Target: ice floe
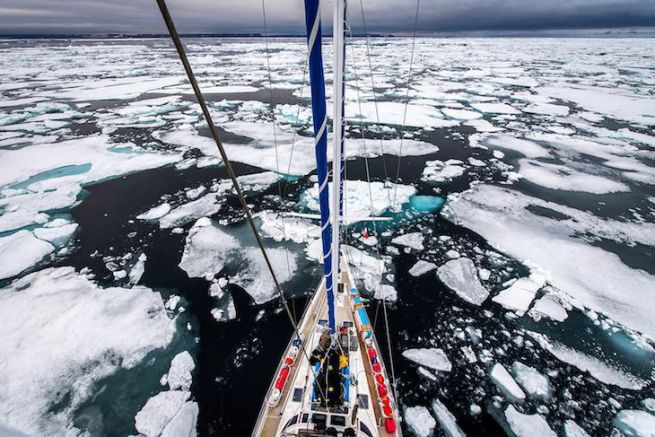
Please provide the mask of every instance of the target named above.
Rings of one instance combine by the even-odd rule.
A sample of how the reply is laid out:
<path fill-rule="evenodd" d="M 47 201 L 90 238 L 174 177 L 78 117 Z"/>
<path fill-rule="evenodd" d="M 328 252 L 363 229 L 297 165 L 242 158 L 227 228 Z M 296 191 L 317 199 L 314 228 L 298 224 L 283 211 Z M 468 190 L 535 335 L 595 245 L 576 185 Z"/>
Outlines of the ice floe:
<path fill-rule="evenodd" d="M 512 432 L 518 437 L 530 437 L 534 436 L 547 437 L 557 437 L 557 435 L 550 427 L 544 417 L 538 414 L 534 414 L 530 415 L 521 413 L 515 409 L 514 405 L 509 405 L 505 411 L 505 416 Z"/>
<path fill-rule="evenodd" d="M 487 299 L 489 292 L 483 287 L 478 278 L 476 268 L 473 262 L 467 258 L 460 258 L 449 261 L 438 268 L 437 275 L 442 282 L 464 300 L 475 305 L 480 305 Z"/>
<path fill-rule="evenodd" d="M 54 251 L 55 247 L 47 241 L 37 238 L 30 231 L 22 230 L 0 238 L 0 279 L 10 278 L 34 266 L 45 257 Z"/>
<path fill-rule="evenodd" d="M 401 235 L 392 239 L 390 243 L 413 249 L 420 252 L 424 249 L 423 241 L 424 237 L 423 233 L 419 232 L 414 232 Z"/>
<path fill-rule="evenodd" d="M 394 211 L 407 202 L 417 192 L 413 186 L 389 183 L 348 180 L 344 184 L 344 209 L 349 223 L 354 223 L 368 217 L 381 215 L 388 211 Z M 313 211 L 319 211 L 318 194 L 318 184 L 314 184 L 311 188 L 301 193 L 301 204 Z"/>
<path fill-rule="evenodd" d="M 616 241 L 629 243 L 637 240 L 653 245 L 653 225 L 614 221 L 598 218 L 585 212 L 527 196 L 506 188 L 484 185 L 479 185 L 448 204 L 444 214 L 483 236 L 492 245 L 521 260 L 528 260 L 548 272 L 549 282 L 560 290 L 574 297 L 580 304 L 600 312 L 629 327 L 649 335 L 655 335 L 655 320 L 651 317 L 655 310 L 655 302 L 648 294 L 647 290 L 655 289 L 655 279 L 646 272 L 628 267 L 614 254 L 593 246 L 578 236 L 588 234 Z M 526 209 L 528 205 L 539 205 L 572 218 L 561 220 L 531 213 Z M 506 299 L 508 305 L 517 306 L 515 299 Z"/>
<path fill-rule="evenodd" d="M 443 350 L 438 348 L 426 348 L 422 349 L 409 349 L 402 352 L 402 356 L 422 366 L 441 372 L 450 372 L 452 369 L 452 364 Z"/>
<path fill-rule="evenodd" d="M 529 313 L 537 322 L 544 316 L 558 322 L 562 322 L 568 317 L 568 313 L 560 298 L 553 294 L 547 294 L 536 301 Z"/>
<path fill-rule="evenodd" d="M 613 426 L 622 432 L 623 435 L 627 437 L 643 437 L 655 435 L 655 415 L 639 410 L 621 410 L 614 418 L 612 422 Z"/>
<path fill-rule="evenodd" d="M 588 433 L 575 422 L 569 419 L 564 422 L 564 437 L 590 437 Z"/>
<path fill-rule="evenodd" d="M 320 237 L 320 226 L 311 223 L 307 220 L 293 217 L 285 217 L 273 212 L 263 212 L 258 217 L 262 220 L 261 228 L 263 235 L 271 238 L 277 241 L 289 240 L 298 243 L 306 242 Z"/>
<path fill-rule="evenodd" d="M 230 257 L 235 256 L 237 251 L 241 246 L 237 239 L 212 224 L 208 218 L 204 217 L 197 220 L 188 233 L 184 250 L 180 263 L 180 267 L 191 277 L 196 277 L 200 278 L 211 277 L 222 270 Z"/>
<path fill-rule="evenodd" d="M 506 308 L 522 314 L 526 312 L 530 306 L 537 293 L 546 283 L 546 277 L 534 268 L 529 277 L 524 277 L 517 280 L 507 288 L 499 292 L 492 300 Z"/>
<path fill-rule="evenodd" d="M 442 430 L 447 437 L 465 437 L 465 434 L 459 426 L 455 417 L 439 399 L 435 399 L 432 404 L 432 409 Z"/>
<path fill-rule="evenodd" d="M 433 161 L 427 161 L 421 177 L 423 181 L 438 183 L 442 183 L 459 177 L 464 174 L 465 168 L 462 162 L 458 160 L 451 159 L 445 162 L 437 160 Z"/>
<path fill-rule="evenodd" d="M 187 400 L 191 397 L 189 391 L 164 391 L 150 398 L 135 418 L 135 426 L 138 432 L 146 437 L 190 437 L 196 435 L 196 427 L 198 411 L 198 407 L 197 403 Z"/>
<path fill-rule="evenodd" d="M 176 355 L 171 362 L 171 365 L 167 377 L 167 382 L 171 390 L 189 390 L 192 382 L 192 376 L 191 372 L 195 369 L 195 362 L 187 350 Z"/>
<path fill-rule="evenodd" d="M 206 216 L 210 216 L 218 212 L 221 207 L 217 193 L 210 193 L 197 199 L 177 207 L 173 209 L 168 213 L 162 216 L 159 220 L 159 224 L 161 228 L 165 229 L 178 227 L 186 224 L 192 221 Z M 163 211 L 157 211 L 153 214 L 156 215 Z M 162 210 L 166 208 L 160 205 Z M 151 210 L 145 214 L 151 213 Z"/>
<path fill-rule="evenodd" d="M 622 388 L 632 390 L 640 390 L 649 383 L 628 372 L 605 362 L 598 358 L 588 355 L 559 343 L 548 340 L 544 335 L 532 332 L 528 332 L 543 348 L 547 350 L 560 360 L 577 368 L 583 372 L 587 372 L 596 379 L 606 384 L 615 385 Z"/>
<path fill-rule="evenodd" d="M 410 268 L 409 273 L 411 275 L 417 277 L 436 269 L 437 268 L 436 264 L 422 260 L 419 260 Z"/>
<path fill-rule="evenodd" d="M 500 363 L 496 363 L 493 367 L 490 373 L 490 377 L 499 389 L 502 392 L 512 401 L 522 401 L 525 399 L 526 395 L 509 373 Z"/>
<path fill-rule="evenodd" d="M 586 192 L 596 194 L 601 194 L 630 191 L 630 187 L 624 183 L 599 175 L 586 173 L 576 170 L 569 165 L 568 166 L 557 164 L 533 161 L 524 159 L 519 161 L 519 171 L 522 177 L 538 185 L 553 189 L 560 190 Z"/>
<path fill-rule="evenodd" d="M 422 406 L 418 406 L 405 408 L 403 416 L 404 420 L 411 431 L 416 437 L 429 437 L 431 436 L 436 425 L 436 422 L 430 413 L 428 409 Z"/>
<path fill-rule="evenodd" d="M 4 388 L 0 394 L 0 417 L 3 422 L 24 432 L 37 435 L 62 435 L 72 426 L 70 412 L 89 396 L 91 387 L 95 382 L 121 368 L 131 368 L 137 364 L 151 351 L 169 345 L 175 331 L 173 322 L 168 318 L 160 295 L 145 287 L 101 289 L 86 276 L 76 273 L 71 266 L 42 270 L 19 279 L 0 291 L 0 316 L 3 320 L 0 330 L 6 355 L 0 363 L 0 384 Z M 64 402 L 59 413 L 53 415 L 50 409 L 55 402 Z M 70 394 L 66 401 L 61 397 L 65 393 Z"/>
<path fill-rule="evenodd" d="M 533 397 L 547 399 L 552 395 L 553 389 L 547 376 L 541 374 L 534 368 L 523 364 L 523 363 L 517 361 L 512 364 L 512 373 L 516 381 L 530 397 Z"/>

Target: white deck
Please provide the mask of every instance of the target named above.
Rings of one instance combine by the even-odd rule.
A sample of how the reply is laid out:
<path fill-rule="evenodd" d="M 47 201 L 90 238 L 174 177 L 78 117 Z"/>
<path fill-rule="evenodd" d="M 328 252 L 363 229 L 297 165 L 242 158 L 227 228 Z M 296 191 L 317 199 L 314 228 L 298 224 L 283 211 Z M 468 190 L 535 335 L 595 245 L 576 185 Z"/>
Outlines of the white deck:
<path fill-rule="evenodd" d="M 372 370 L 366 351 L 366 347 L 356 326 L 349 290 L 354 287 L 348 268 L 342 263 L 342 279 L 345 292 L 335 294 L 335 315 L 338 328 L 345 321 L 353 323 L 352 333 L 357 334 L 358 344 L 357 351 L 349 351 L 349 362 L 351 378 L 347 414 L 341 414 L 320 410 L 311 410 L 311 400 L 314 375 L 307 358 L 301 349 L 294 364 L 291 368 L 287 381 L 278 404 L 272 408 L 268 404 L 268 400 L 274 388 L 274 384 L 282 366 L 282 362 L 291 347 L 290 343 L 277 370 L 265 399 L 252 436 L 310 436 L 323 435 L 313 432 L 312 414 L 318 413 L 327 416 L 327 427 L 334 427 L 340 432 L 349 427 L 355 429 L 358 436 L 369 436 L 361 428 L 367 428 L 371 437 L 401 435 L 400 430 L 393 434 L 388 434 L 385 430 Z M 305 347 L 307 354 L 311 354 L 318 344 L 321 334 L 325 328 L 317 323 L 321 320 L 327 320 L 326 289 L 322 282 L 309 304 L 298 327 L 305 340 Z M 353 418 L 353 408 L 357 403 L 358 396 L 368 398 L 368 408 L 357 407 L 357 417 Z M 340 416 L 346 418 L 346 427 L 332 425 L 332 416 Z M 301 401 L 293 401 L 294 389 L 303 389 Z M 394 410 L 394 416 L 399 428 L 398 412 Z M 389 381 L 383 364 L 382 375 Z"/>

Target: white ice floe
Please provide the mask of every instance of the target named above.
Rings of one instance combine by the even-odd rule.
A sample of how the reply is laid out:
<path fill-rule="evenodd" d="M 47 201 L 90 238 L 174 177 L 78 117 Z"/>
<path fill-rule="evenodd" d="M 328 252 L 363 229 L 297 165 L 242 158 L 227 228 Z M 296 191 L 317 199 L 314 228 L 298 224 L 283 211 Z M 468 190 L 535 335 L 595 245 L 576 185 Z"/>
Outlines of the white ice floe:
<path fill-rule="evenodd" d="M 234 162 L 240 162 L 271 171 L 287 173 L 291 175 L 306 175 L 316 168 L 313 137 L 297 135 L 294 137 L 293 133 L 277 130 L 277 147 L 273 137 L 273 124 L 259 120 L 255 122 L 251 121 L 235 120 L 221 124 L 223 128 L 235 134 L 252 139 L 252 142 L 244 144 L 238 143 L 226 144 L 229 158 Z M 347 159 L 365 156 L 371 158 L 387 154 L 407 156 L 419 156 L 437 152 L 439 148 L 429 143 L 408 139 L 364 140 L 360 138 L 351 138 L 345 151 Z M 181 146 L 181 150 L 197 148 L 212 157 L 216 152 L 216 146 L 212 139 L 201 135 L 192 126 L 182 126 L 170 131 L 156 132 L 154 136 L 169 144 Z M 328 139 L 327 157 L 332 157 L 331 148 L 332 142 Z"/>
<path fill-rule="evenodd" d="M 422 260 L 418 260 L 411 269 L 410 267 L 409 274 L 416 277 L 417 277 L 436 269 L 437 268 L 436 264 Z"/>
<path fill-rule="evenodd" d="M 262 212 L 258 217 L 262 220 L 261 228 L 263 235 L 271 238 L 277 241 L 289 240 L 298 243 L 306 242 L 320 237 L 320 226 L 313 224 L 309 221 L 304 219 L 292 217 L 285 217 L 273 212 Z"/>
<path fill-rule="evenodd" d="M 397 301 L 397 291 L 394 286 L 387 284 L 378 284 L 374 290 L 374 298 L 380 300 L 384 300 L 392 303 Z"/>
<path fill-rule="evenodd" d="M 360 104 L 356 102 L 346 102 L 346 118 L 355 122 L 378 123 L 392 125 L 401 125 L 426 128 L 433 127 L 451 127 L 457 125 L 457 122 L 451 122 L 444 120 L 443 116 L 439 110 L 431 106 L 426 105 L 410 104 L 406 105 L 401 102 L 380 101 L 382 102 L 364 102 Z"/>
<path fill-rule="evenodd" d="M 529 277 L 520 278 L 507 288 L 499 292 L 492 300 L 506 308 L 522 314 L 527 311 L 535 297 L 537 292 L 546 284 L 546 277 L 534 268 Z"/>
<path fill-rule="evenodd" d="M 0 421 L 32 435 L 64 435 L 72 426 L 71 412 L 89 396 L 94 383 L 121 368 L 131 368 L 137 364 L 151 351 L 169 345 L 175 331 L 174 323 L 168 319 L 160 294 L 144 287 L 101 289 L 86 277 L 75 272 L 72 266 L 48 269 L 27 275 L 0 291 L 0 336 L 3 340 L 4 359 L 0 361 Z M 59 413 L 53 414 L 51 408 L 54 402 L 63 402 L 61 397 L 65 392 L 70 395 Z"/>
<path fill-rule="evenodd" d="M 267 188 L 279 180 L 280 178 L 279 174 L 269 171 L 270 172 L 265 172 L 246 175 L 237 177 L 237 181 L 244 191 L 261 191 Z"/>
<path fill-rule="evenodd" d="M 198 408 L 196 403 L 188 400 L 190 396 L 189 391 L 164 391 L 150 398 L 135 418 L 135 426 L 138 432 L 146 437 L 188 437 L 196 435 L 196 427 Z"/>
<path fill-rule="evenodd" d="M 524 112 L 543 115 L 561 116 L 565 116 L 569 114 L 569 107 L 566 106 L 547 103 L 538 103 L 527 106 L 523 110 Z"/>
<path fill-rule="evenodd" d="M 478 111 L 487 114 L 519 114 L 522 112 L 509 105 L 502 103 L 471 103 L 471 106 Z"/>
<path fill-rule="evenodd" d="M 183 351 L 175 356 L 171 362 L 171 365 L 168 373 L 167 380 L 169 386 L 171 390 L 189 390 L 192 382 L 192 376 L 191 372 L 195 369 L 195 362 L 188 351 Z"/>
<path fill-rule="evenodd" d="M 614 427 L 621 431 L 624 436 L 629 437 L 650 437 L 655 436 L 655 415 L 639 410 L 621 410 L 613 419 L 612 424 Z"/>
<path fill-rule="evenodd" d="M 192 221 L 206 216 L 210 216 L 218 212 L 221 207 L 217 193 L 209 193 L 197 199 L 177 207 L 173 209 L 159 219 L 160 228 L 165 229 L 179 227 Z M 165 208 L 162 205 L 162 210 Z"/>
<path fill-rule="evenodd" d="M 60 245 L 65 243 L 70 240 L 78 228 L 79 227 L 77 223 L 68 223 L 57 226 L 46 226 L 34 229 L 34 235 L 38 238 L 49 242 L 54 245 Z"/>
<path fill-rule="evenodd" d="M 630 94 L 618 87 L 613 89 L 584 86 L 571 86 L 569 87 L 544 87 L 538 89 L 538 93 L 551 97 L 572 102 L 587 110 L 611 116 L 626 121 L 647 125 L 654 125 L 653 110 L 654 100 L 652 96 L 647 97 Z"/>
<path fill-rule="evenodd" d="M 436 425 L 436 422 L 430 413 L 428 409 L 422 406 L 417 406 L 415 407 L 408 407 L 404 409 L 403 418 L 412 433 L 417 437 L 429 437 L 431 436 Z"/>
<path fill-rule="evenodd" d="M 352 274 L 359 280 L 363 282 L 365 288 L 372 293 L 376 293 L 381 283 L 383 274 L 385 273 L 386 269 L 383 259 L 379 259 L 367 253 L 349 245 L 342 245 L 343 251 L 349 264 Z M 320 242 L 320 238 L 317 245 L 318 249 L 318 257 L 321 257 Z"/>
<path fill-rule="evenodd" d="M 496 186 L 478 185 L 469 192 L 450 202 L 442 214 L 475 231 L 497 248 L 520 260 L 528 260 L 548 273 L 548 280 L 550 284 L 572 296 L 582 305 L 602 313 L 631 328 L 649 335 L 655 335 L 655 300 L 651 299 L 649 290 L 655 289 L 655 278 L 646 272 L 628 267 L 614 254 L 589 244 L 581 235 L 589 235 L 627 244 L 639 242 L 650 245 L 655 244 L 655 230 L 652 224 L 601 219 L 587 212 L 530 197 L 513 190 Z M 528 205 L 535 205 L 552 210 L 565 217 L 562 219 L 533 214 L 527 209 Z"/>
<path fill-rule="evenodd" d="M 432 404 L 432 409 L 442 430 L 447 437 L 465 437 L 465 434 L 459 426 L 455 417 L 439 399 L 435 399 Z"/>
<path fill-rule="evenodd" d="M 647 398 L 647 399 L 642 400 L 642 405 L 648 410 L 652 413 L 655 413 L 655 399 L 651 398 Z"/>
<path fill-rule="evenodd" d="M 516 382 L 505 368 L 500 363 L 496 363 L 493 367 L 490 373 L 490 376 L 492 380 L 501 391 L 512 401 L 519 402 L 524 400 L 526 396 L 522 389 Z"/>
<path fill-rule="evenodd" d="M 347 180 L 344 184 L 344 210 L 348 223 L 354 223 L 367 217 L 378 216 L 388 211 L 395 211 L 408 201 L 416 193 L 416 189 L 412 186 L 391 183 L 373 182 L 369 183 L 365 181 Z M 318 184 L 314 184 L 311 188 L 301 193 L 301 204 L 313 211 L 319 211 L 318 190 Z"/>
<path fill-rule="evenodd" d="M 516 381 L 530 397 L 533 397 L 547 399 L 551 397 L 553 389 L 547 376 L 543 375 L 533 367 L 527 366 L 518 361 L 515 361 L 512 366 L 512 373 Z"/>
<path fill-rule="evenodd" d="M 535 321 L 539 321 L 544 316 L 559 322 L 565 321 L 569 314 L 558 296 L 551 294 L 547 294 L 536 301 L 529 313 Z"/>
<path fill-rule="evenodd" d="M 543 348 L 547 350 L 560 360 L 577 368 L 583 372 L 589 372 L 590 375 L 602 383 L 614 385 L 625 389 L 634 390 L 640 390 L 649 383 L 626 371 L 613 366 L 605 362 L 598 358 L 588 355 L 559 343 L 548 340 L 544 335 L 532 332 L 528 332 L 530 336 L 536 340 Z"/>
<path fill-rule="evenodd" d="M 42 224 L 48 222 L 48 215 L 46 214 L 23 209 L 18 209 L 14 211 L 4 211 L 0 217 L 0 233 L 11 231 L 35 224 Z"/>
<path fill-rule="evenodd" d="M 30 231 L 22 230 L 4 237 L 0 237 L 0 279 L 12 277 L 34 266 L 44 258 L 55 250 L 54 246 L 48 242 L 35 237 Z"/>
<path fill-rule="evenodd" d="M 184 251 L 179 266 L 191 277 L 205 278 L 220 272 L 224 267 L 226 263 L 231 256 L 236 256 L 236 252 L 241 246 L 237 239 L 212 224 L 208 218 L 204 217 L 197 220 L 187 235 Z"/>
<path fill-rule="evenodd" d="M 540 186 L 558 190 L 585 192 L 596 194 L 601 194 L 630 191 L 630 187 L 624 183 L 602 176 L 579 171 L 573 168 L 569 165 L 563 165 L 523 159 L 519 161 L 519 171 L 522 177 Z"/>
<path fill-rule="evenodd" d="M 145 271 L 145 263 L 147 260 L 147 256 L 145 253 L 141 253 L 138 257 L 137 260 L 131 268 L 128 275 L 129 279 L 129 283 L 132 285 L 136 285 L 140 280 Z"/>
<path fill-rule="evenodd" d="M 482 118 L 482 116 L 479 112 L 462 109 L 442 108 L 441 110 L 446 117 L 458 120 L 464 120 L 462 121 L 478 119 Z"/>
<path fill-rule="evenodd" d="M 272 281 L 271 275 L 259 248 L 251 247 L 243 249 L 240 255 L 246 261 L 245 265 L 234 280 L 233 282 L 245 289 L 248 294 L 252 297 L 257 304 L 262 304 L 276 297 L 277 291 Z M 279 283 L 283 284 L 292 278 L 296 272 L 297 266 L 297 254 L 284 248 L 269 248 L 267 251 L 268 256 Z"/>
<path fill-rule="evenodd" d="M 465 168 L 462 162 L 458 160 L 451 159 L 445 162 L 437 160 L 433 161 L 427 161 L 421 177 L 423 181 L 438 183 L 446 182 L 459 177 L 464 174 Z"/>
<path fill-rule="evenodd" d="M 529 158 L 549 157 L 550 153 L 547 148 L 535 142 L 524 139 L 514 137 L 507 135 L 495 135 L 485 139 L 482 143 L 484 145 L 493 148 L 498 148 L 516 151 Z"/>
<path fill-rule="evenodd" d="M 424 250 L 423 241 L 425 236 L 420 232 L 412 232 L 414 233 L 409 233 L 398 236 L 392 239 L 390 243 L 394 244 L 407 247 L 415 250 L 420 252 Z"/>
<path fill-rule="evenodd" d="M 112 78 L 96 78 L 92 80 L 80 80 L 72 82 L 65 90 L 41 91 L 37 96 L 50 97 L 60 99 L 68 99 L 76 101 L 112 100 L 111 99 L 119 100 L 135 98 L 144 93 L 156 91 L 168 86 L 177 84 L 183 81 L 183 76 L 166 77 L 158 78 L 143 76 L 132 76 L 134 77 Z"/>
<path fill-rule="evenodd" d="M 534 414 L 530 415 L 521 413 L 515 409 L 514 405 L 509 405 L 505 411 L 505 416 L 512 432 L 518 437 L 531 437 L 535 436 L 544 437 L 557 437 L 557 435 L 550 427 L 544 417 L 538 414 Z"/>
<path fill-rule="evenodd" d="M 487 133 L 498 132 L 503 130 L 503 128 L 495 126 L 486 120 L 480 119 L 470 120 L 465 122 L 464 125 L 473 127 L 477 132 L 482 133 Z"/>
<path fill-rule="evenodd" d="M 443 350 L 438 348 L 425 348 L 421 349 L 409 349 L 402 352 L 402 355 L 406 358 L 422 366 L 441 372 L 450 372 L 452 369 L 452 364 Z"/>
<path fill-rule="evenodd" d="M 483 287 L 478 278 L 476 267 L 470 259 L 466 258 L 460 258 L 449 261 L 438 268 L 437 273 L 440 280 L 460 297 L 471 304 L 480 305 L 487 299 L 489 292 Z"/>
<path fill-rule="evenodd" d="M 564 437 L 590 437 L 588 433 L 575 422 L 569 419 L 564 422 Z"/>

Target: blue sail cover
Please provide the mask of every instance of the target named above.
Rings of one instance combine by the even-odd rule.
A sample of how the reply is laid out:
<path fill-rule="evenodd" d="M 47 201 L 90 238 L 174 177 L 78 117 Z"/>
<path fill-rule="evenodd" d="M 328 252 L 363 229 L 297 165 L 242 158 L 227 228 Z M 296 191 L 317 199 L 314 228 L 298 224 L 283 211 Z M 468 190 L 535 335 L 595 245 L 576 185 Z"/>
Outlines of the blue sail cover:
<path fill-rule="evenodd" d="M 325 89 L 322 54 L 322 45 L 320 15 L 320 0 L 305 0 L 305 13 L 308 45 L 310 82 L 315 142 L 315 150 L 319 191 L 319 199 L 321 222 L 321 233 L 323 253 L 324 271 L 327 292 L 329 328 L 331 334 L 336 333 L 336 326 L 334 310 L 334 293 L 331 274 L 332 270 L 331 241 L 332 228 L 330 222 L 328 176 L 327 153 L 327 119 Z"/>

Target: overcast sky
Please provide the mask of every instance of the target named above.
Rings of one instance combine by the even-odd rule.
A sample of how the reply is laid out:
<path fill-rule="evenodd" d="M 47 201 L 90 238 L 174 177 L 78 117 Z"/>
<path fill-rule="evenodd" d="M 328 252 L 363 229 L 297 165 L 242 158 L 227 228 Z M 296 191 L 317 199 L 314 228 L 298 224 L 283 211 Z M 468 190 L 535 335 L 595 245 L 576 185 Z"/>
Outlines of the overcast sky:
<path fill-rule="evenodd" d="M 575 29 L 655 26 L 655 0 L 421 0 L 418 28 L 423 32 L 565 29 Z M 0 33 L 164 33 L 165 29 L 154 0 L 0 0 Z M 169 7 L 180 31 L 186 33 L 206 33 L 263 32 L 261 0 L 168 0 Z M 412 28 L 417 0 L 350 0 L 349 11 L 351 24 L 355 31 L 361 30 L 360 1 L 363 3 L 370 30 L 376 32 L 408 32 Z M 303 0 L 265 0 L 270 32 L 275 33 L 304 33 Z M 331 2 L 323 0 L 324 20 L 329 24 Z"/>

